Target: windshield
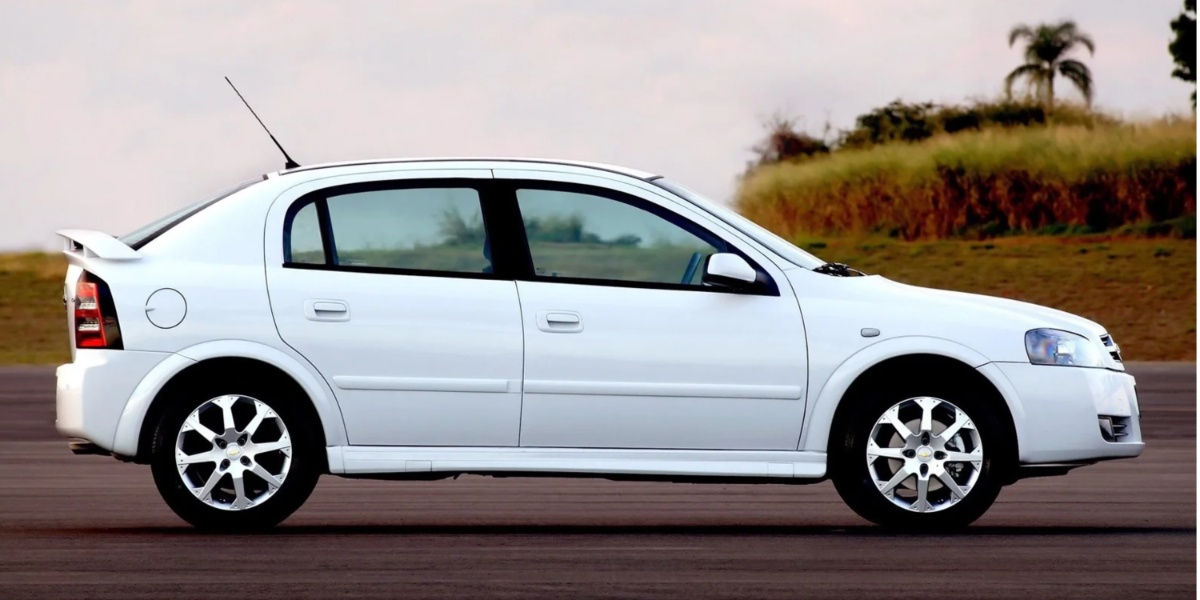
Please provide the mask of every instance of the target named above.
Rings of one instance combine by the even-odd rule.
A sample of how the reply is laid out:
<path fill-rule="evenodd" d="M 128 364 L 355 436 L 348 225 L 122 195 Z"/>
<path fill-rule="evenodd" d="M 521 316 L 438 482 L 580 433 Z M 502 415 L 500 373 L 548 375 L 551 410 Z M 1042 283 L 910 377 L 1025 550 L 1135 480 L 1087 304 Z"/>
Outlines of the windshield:
<path fill-rule="evenodd" d="M 786 260 L 798 266 L 810 269 L 823 265 L 824 261 L 800 249 L 755 223 L 732 210 L 708 199 L 666 178 L 658 178 L 649 182 L 685 199 L 721 220 L 741 231 L 768 248 Z"/>
<path fill-rule="evenodd" d="M 256 178 L 225 189 L 215 196 L 190 205 L 169 214 L 117 239 L 135 250 L 140 249 L 148 243 L 173 227 L 193 216 L 202 210 L 223 199 L 262 180 L 261 178 Z"/>

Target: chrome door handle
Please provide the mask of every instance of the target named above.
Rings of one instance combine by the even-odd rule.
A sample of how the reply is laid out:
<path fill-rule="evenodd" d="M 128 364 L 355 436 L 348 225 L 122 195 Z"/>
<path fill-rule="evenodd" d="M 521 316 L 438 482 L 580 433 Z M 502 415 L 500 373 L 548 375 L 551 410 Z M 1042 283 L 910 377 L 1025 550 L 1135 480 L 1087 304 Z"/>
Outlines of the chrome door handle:
<path fill-rule="evenodd" d="M 576 333 L 583 331 L 583 325 L 581 317 L 578 312 L 568 311 L 554 310 L 556 311 L 541 311 L 537 313 L 537 325 L 540 330 L 553 333 Z"/>
<path fill-rule="evenodd" d="M 346 321 L 350 319 L 350 311 L 347 303 L 339 300 L 315 299 L 305 300 L 304 307 L 305 316 L 310 320 L 319 321 Z"/>

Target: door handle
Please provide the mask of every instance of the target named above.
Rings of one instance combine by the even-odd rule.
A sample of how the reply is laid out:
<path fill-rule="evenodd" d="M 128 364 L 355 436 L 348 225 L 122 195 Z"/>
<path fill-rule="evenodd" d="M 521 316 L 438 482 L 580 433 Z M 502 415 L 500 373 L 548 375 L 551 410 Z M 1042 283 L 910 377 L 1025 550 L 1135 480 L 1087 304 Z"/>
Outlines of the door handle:
<path fill-rule="evenodd" d="M 540 330 L 553 333 L 575 333 L 583 331 L 583 325 L 581 317 L 578 312 L 557 310 L 555 311 L 541 311 L 537 313 L 537 325 Z"/>
<path fill-rule="evenodd" d="M 320 301 L 313 303 L 313 310 L 318 313 L 324 312 L 329 313 L 341 313 L 348 312 L 348 308 L 344 303 L 338 302 Z"/>
<path fill-rule="evenodd" d="M 347 321 L 350 317 L 350 311 L 347 303 L 339 300 L 323 300 L 311 299 L 305 301 L 304 308 L 305 315 L 309 320 L 320 321 Z"/>

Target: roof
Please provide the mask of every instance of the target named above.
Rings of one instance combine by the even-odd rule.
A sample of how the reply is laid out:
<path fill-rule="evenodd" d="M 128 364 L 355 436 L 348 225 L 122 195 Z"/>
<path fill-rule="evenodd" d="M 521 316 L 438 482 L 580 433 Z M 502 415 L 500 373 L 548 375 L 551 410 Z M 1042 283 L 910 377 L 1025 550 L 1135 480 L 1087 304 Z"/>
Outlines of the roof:
<path fill-rule="evenodd" d="M 644 180 L 658 178 L 657 174 L 624 167 L 591 162 L 567 160 L 528 158 L 496 157 L 427 157 L 425 158 L 409 158 L 375 159 L 326 163 L 303 166 L 296 168 L 279 171 L 278 175 L 282 175 L 331 168 L 397 163 L 463 162 L 522 163 L 536 163 L 552 165 L 569 166 L 606 171 L 620 174 Z"/>

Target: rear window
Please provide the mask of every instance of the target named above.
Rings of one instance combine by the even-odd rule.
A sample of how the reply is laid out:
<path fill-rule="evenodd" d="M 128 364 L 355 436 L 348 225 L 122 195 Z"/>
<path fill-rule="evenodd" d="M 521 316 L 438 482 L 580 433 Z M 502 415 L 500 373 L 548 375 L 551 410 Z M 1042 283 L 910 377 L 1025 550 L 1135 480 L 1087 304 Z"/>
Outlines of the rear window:
<path fill-rule="evenodd" d="M 184 221 L 217 202 L 262 180 L 261 178 L 256 178 L 225 189 L 215 196 L 193 204 L 169 214 L 117 239 L 136 250 L 141 248 L 173 227 Z"/>

